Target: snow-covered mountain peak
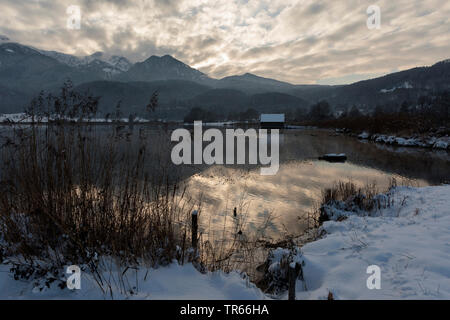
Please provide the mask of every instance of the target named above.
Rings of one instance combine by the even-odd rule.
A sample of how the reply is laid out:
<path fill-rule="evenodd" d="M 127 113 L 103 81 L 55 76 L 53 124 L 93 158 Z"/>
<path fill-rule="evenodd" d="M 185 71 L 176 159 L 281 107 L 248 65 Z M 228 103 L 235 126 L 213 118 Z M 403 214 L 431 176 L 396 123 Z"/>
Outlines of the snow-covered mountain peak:
<path fill-rule="evenodd" d="M 167 80 L 184 80 L 196 82 L 209 82 L 210 80 L 206 75 L 184 63 L 169 55 L 160 56 L 152 55 L 144 61 L 134 64 L 127 73 L 127 79 L 132 79 L 140 81 Z"/>
<path fill-rule="evenodd" d="M 66 54 L 54 51 L 50 51 L 40 50 L 40 53 L 53 58 L 64 64 L 68 65 L 72 67 L 84 67 L 92 65 L 103 65 L 105 72 L 110 73 L 110 72 L 116 74 L 128 71 L 132 64 L 129 60 L 124 57 L 114 55 L 110 56 L 102 52 L 96 52 L 90 55 L 80 57 L 68 54 Z"/>
<path fill-rule="evenodd" d="M 120 56 L 113 55 L 106 61 L 110 64 L 121 71 L 124 72 L 128 71 L 131 67 L 133 65 L 127 58 Z"/>

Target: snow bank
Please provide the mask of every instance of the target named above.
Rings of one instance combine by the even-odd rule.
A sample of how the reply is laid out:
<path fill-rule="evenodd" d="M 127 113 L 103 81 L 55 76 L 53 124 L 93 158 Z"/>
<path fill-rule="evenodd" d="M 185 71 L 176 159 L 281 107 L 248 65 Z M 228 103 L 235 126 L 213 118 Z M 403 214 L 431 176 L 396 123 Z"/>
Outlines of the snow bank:
<path fill-rule="evenodd" d="M 285 280 L 286 275 L 281 273 L 283 263 L 294 261 L 302 265 L 303 280 L 297 280 L 296 291 L 297 299 L 327 299 L 330 291 L 335 299 L 450 299 L 450 185 L 420 188 L 400 187 L 392 190 L 387 197 L 380 196 L 381 203 L 385 197 L 390 204 L 370 213 L 365 212 L 351 211 L 346 207 L 335 208 L 333 219 L 324 223 L 322 227 L 325 234 L 323 238 L 305 245 L 301 250 L 293 251 L 285 249 L 274 250 L 268 261 L 267 268 L 273 275 L 272 280 Z M 201 274 L 190 264 L 182 266 L 174 262 L 171 266 L 154 269 L 129 270 L 125 273 L 133 293 L 126 294 L 115 288 L 113 292 L 113 298 L 120 299 L 217 299 L 223 300 L 248 299 L 267 299 L 264 294 L 246 279 L 236 272 L 226 274 L 219 272 Z M 110 294 L 103 294 L 88 273 L 83 273 L 81 280 L 81 290 L 70 291 L 66 289 L 62 290 L 53 282 L 49 288 L 30 281 L 15 281 L 7 265 L 0 265 L 0 299 L 110 299 Z M 367 267 L 377 265 L 381 271 L 381 289 L 371 289 L 367 288 L 367 280 L 371 274 L 367 274 Z M 287 299 L 287 292 L 281 298 Z"/>
<path fill-rule="evenodd" d="M 375 217 L 345 213 L 341 213 L 348 218 L 342 222 L 330 221 L 324 223 L 323 228 L 326 232 L 325 238 L 308 244 L 302 248 L 304 265 L 303 270 L 305 283 L 297 282 L 297 298 L 302 299 L 326 299 L 330 290 L 335 299 L 450 299 L 450 185 L 444 186 L 420 188 L 397 188 L 393 193 L 394 204 L 390 207 L 377 211 Z M 368 290 L 366 283 L 368 278 L 367 267 L 375 264 L 381 268 L 381 289 Z M 305 285 L 308 291 L 303 291 Z"/>
<path fill-rule="evenodd" d="M 169 266 L 156 269 L 149 269 L 147 275 L 147 269 L 139 270 L 137 274 L 138 281 L 136 285 L 136 270 L 127 271 L 130 288 L 134 290 L 134 294 L 125 294 L 117 288 L 113 289 L 113 299 L 138 299 L 203 300 L 215 299 L 220 300 L 255 300 L 266 299 L 262 292 L 236 272 L 228 274 L 218 272 L 203 274 L 196 270 L 191 263 L 183 266 L 174 263 Z M 54 283 L 48 288 L 44 286 L 37 286 L 34 282 L 14 280 L 8 266 L 0 264 L 0 299 L 111 299 L 110 293 L 103 294 L 92 278 L 87 273 L 82 273 L 80 290 L 61 289 Z"/>
<path fill-rule="evenodd" d="M 31 119 L 28 117 L 23 113 L 17 113 L 15 114 L 0 114 L 0 122 L 31 122 Z"/>
<path fill-rule="evenodd" d="M 369 138 L 370 137 L 369 133 L 368 133 L 364 131 L 365 132 L 363 132 L 360 134 L 358 136 L 359 139 L 363 139 L 364 140 Z"/>
<path fill-rule="evenodd" d="M 399 137 L 391 135 L 375 134 L 370 135 L 366 132 L 364 132 L 358 135 L 358 139 L 364 140 L 369 139 L 375 142 L 380 143 L 397 146 L 420 147 L 428 148 L 441 149 L 445 150 L 450 148 L 450 137 L 446 136 L 440 137 Z"/>
<path fill-rule="evenodd" d="M 17 113 L 15 114 L 0 114 L 0 122 L 24 123 L 24 124 L 28 123 L 32 123 L 33 121 L 32 117 L 27 115 L 24 113 Z M 105 123 L 107 122 L 112 123 L 114 119 L 96 118 L 85 119 L 85 121 L 97 123 Z M 145 123 L 150 121 L 140 117 L 136 117 L 133 121 L 135 123 Z M 47 123 L 49 119 L 45 116 L 38 120 L 42 123 Z M 73 118 L 65 117 L 64 119 L 68 121 L 78 121 L 78 118 Z M 129 122 L 129 118 L 121 118 L 119 122 L 127 123 Z M 51 117 L 50 120 L 55 120 L 55 118 Z"/>
<path fill-rule="evenodd" d="M 203 123 L 203 126 L 216 127 L 232 126 L 233 125 L 237 123 L 237 122 L 230 121 L 227 121 L 223 122 L 207 122 Z M 185 125 L 192 125 L 192 123 L 185 123 Z"/>
<path fill-rule="evenodd" d="M 450 137 L 441 137 L 443 138 L 436 139 L 436 140 L 433 146 L 434 148 L 445 149 L 449 149 L 450 143 Z"/>

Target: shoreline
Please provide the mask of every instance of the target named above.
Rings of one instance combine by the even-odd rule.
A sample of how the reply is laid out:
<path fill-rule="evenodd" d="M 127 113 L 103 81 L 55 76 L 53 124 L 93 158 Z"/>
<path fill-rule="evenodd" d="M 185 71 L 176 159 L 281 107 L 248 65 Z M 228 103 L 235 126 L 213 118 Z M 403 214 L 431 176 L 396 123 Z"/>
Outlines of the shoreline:
<path fill-rule="evenodd" d="M 369 212 L 347 212 L 338 207 L 333 208 L 340 218 L 327 221 L 319 228 L 322 232 L 321 237 L 294 250 L 294 260 L 302 264 L 303 278 L 296 281 L 296 294 L 298 299 L 327 299 L 331 294 L 334 299 L 450 299 L 450 283 L 441 280 L 450 278 L 450 254 L 444 249 L 450 239 L 447 231 L 450 226 L 450 216 L 448 212 L 450 205 L 450 185 L 422 187 L 396 187 L 387 194 L 392 203 L 388 206 Z M 41 280 L 16 281 L 8 270 L 10 265 L 0 263 L 0 283 L 3 289 L 0 299 L 87 299 L 181 299 L 193 295 L 197 298 L 207 300 L 212 298 L 222 300 L 251 299 L 272 299 L 283 300 L 287 299 L 287 292 L 276 295 L 265 294 L 243 274 L 236 271 L 227 274 L 221 271 L 201 273 L 190 263 L 181 265 L 174 262 L 165 267 L 147 269 L 151 275 L 148 280 L 144 280 L 145 267 L 137 269 L 136 276 L 139 280 L 139 291 L 132 294 L 115 290 L 113 297 L 101 292 L 99 288 L 85 276 L 81 290 L 72 291 L 60 288 L 54 283 L 47 285 Z M 375 264 L 381 268 L 381 290 L 367 289 L 366 282 L 369 276 L 366 271 L 367 267 Z M 278 248 L 273 250 L 278 256 L 269 267 L 273 271 L 280 267 L 280 255 L 290 250 Z"/>
<path fill-rule="evenodd" d="M 441 150 L 450 150 L 450 136 L 443 136 L 439 137 L 435 136 L 425 136 L 421 137 L 417 135 L 406 137 L 401 137 L 393 135 L 377 134 L 370 134 L 366 132 L 363 132 L 356 136 L 360 140 L 366 140 L 371 141 L 377 143 L 386 144 L 395 146 L 406 147 L 415 147 L 432 149 Z"/>

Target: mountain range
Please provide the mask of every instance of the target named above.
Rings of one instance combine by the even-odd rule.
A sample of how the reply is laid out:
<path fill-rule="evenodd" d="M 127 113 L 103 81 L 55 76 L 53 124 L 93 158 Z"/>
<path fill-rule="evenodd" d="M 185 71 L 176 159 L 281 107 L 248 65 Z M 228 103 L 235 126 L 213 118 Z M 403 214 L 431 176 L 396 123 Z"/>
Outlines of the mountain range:
<path fill-rule="evenodd" d="M 83 57 L 78 57 L 58 52 L 41 50 L 10 41 L 7 37 L 0 35 L 0 113 L 21 113 L 32 97 L 42 90 L 54 92 L 69 78 L 79 90 L 88 91 L 100 97 L 100 112 L 104 114 L 112 111 L 120 99 L 123 114 L 141 113 L 153 92 L 159 91 L 159 108 L 155 116 L 170 119 L 181 119 L 193 106 L 212 110 L 224 115 L 230 112 L 243 111 L 251 107 L 260 112 L 286 112 L 299 109 L 306 109 L 312 104 L 324 99 L 337 109 L 347 108 L 356 105 L 362 110 L 372 110 L 376 105 L 385 104 L 395 105 L 406 101 L 415 102 L 420 96 L 439 91 L 450 90 L 450 60 L 442 61 L 428 67 L 420 67 L 390 74 L 377 78 L 340 86 L 312 85 L 297 85 L 258 76 L 249 73 L 217 79 L 212 78 L 169 55 L 161 56 L 151 56 L 143 62 L 132 63 L 126 57 L 112 56 L 99 52 Z"/>

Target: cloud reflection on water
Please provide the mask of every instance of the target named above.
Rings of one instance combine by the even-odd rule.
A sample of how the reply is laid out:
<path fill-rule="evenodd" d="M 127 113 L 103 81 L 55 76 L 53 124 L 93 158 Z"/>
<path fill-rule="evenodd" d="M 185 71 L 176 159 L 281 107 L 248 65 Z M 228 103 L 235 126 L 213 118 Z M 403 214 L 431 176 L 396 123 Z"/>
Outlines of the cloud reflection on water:
<path fill-rule="evenodd" d="M 258 169 L 248 171 L 228 167 L 218 166 L 211 167 L 204 171 L 194 175 L 188 179 L 189 193 L 196 199 L 202 199 L 203 227 L 205 231 L 209 226 L 215 232 L 221 232 L 225 223 L 228 227 L 232 227 L 233 208 L 238 207 L 248 215 L 247 220 L 248 225 L 256 228 L 263 223 L 269 212 L 274 215 L 272 228 L 268 230 L 268 236 L 275 237 L 282 232 L 299 233 L 304 227 L 297 218 L 312 210 L 315 203 L 320 200 L 322 189 L 331 186 L 333 182 L 340 180 L 350 180 L 359 185 L 375 182 L 380 189 L 388 187 L 389 179 L 394 175 L 379 170 L 350 163 L 330 163 L 318 161 L 292 161 L 281 165 L 278 174 L 273 176 L 261 176 Z M 423 180 L 416 180 L 415 183 L 419 185 L 429 185 Z"/>

